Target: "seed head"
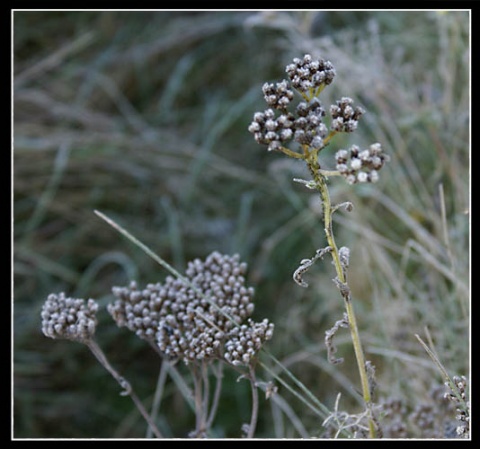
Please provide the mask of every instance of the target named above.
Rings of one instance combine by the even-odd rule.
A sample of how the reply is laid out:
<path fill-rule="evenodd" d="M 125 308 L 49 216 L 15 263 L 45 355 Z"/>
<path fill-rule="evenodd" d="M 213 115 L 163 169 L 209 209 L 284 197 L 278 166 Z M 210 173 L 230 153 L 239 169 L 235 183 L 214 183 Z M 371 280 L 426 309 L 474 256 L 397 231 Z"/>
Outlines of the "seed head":
<path fill-rule="evenodd" d="M 168 276 L 163 284 L 148 284 L 146 288 L 140 290 L 134 281 L 127 287 L 114 287 L 113 292 L 117 299 L 107 307 L 118 326 L 125 326 L 142 338 L 151 341 L 169 359 L 180 359 L 187 363 L 223 357 L 225 343 L 242 323 L 251 316 L 254 310 L 253 298 L 254 288 L 246 286 L 245 276 L 247 268 L 246 263 L 240 261 L 239 255 L 225 255 L 214 251 L 205 260 L 197 259 L 189 262 L 184 277 L 186 281 Z M 247 357 L 253 357 L 258 348 L 248 352 L 249 356 L 242 353 L 243 363 L 247 363 Z"/>
<path fill-rule="evenodd" d="M 42 325 L 42 331 L 46 337 L 57 339 L 67 339 L 81 342 L 85 342 L 92 338 L 95 332 L 97 322 L 96 313 L 98 309 L 98 305 L 96 301 L 92 299 L 86 300 L 66 297 L 62 291 L 60 294 L 50 294 L 44 304 L 41 311 Z"/>
<path fill-rule="evenodd" d="M 330 113 L 332 118 L 331 127 L 332 130 L 338 132 L 353 132 L 357 127 L 359 118 L 365 113 L 364 109 L 360 107 L 353 108 L 353 100 L 348 97 L 342 97 L 341 100 L 337 101 L 335 105 L 330 105 Z"/>
<path fill-rule="evenodd" d="M 336 168 L 339 173 L 345 177 L 346 181 L 350 184 L 370 182 L 377 182 L 379 178 L 378 172 L 389 159 L 388 155 L 384 154 L 379 143 L 371 144 L 368 149 L 362 150 L 354 144 L 348 151 L 344 149 L 338 150 L 335 157 L 337 163 Z"/>
<path fill-rule="evenodd" d="M 302 92 L 305 92 L 311 89 L 315 89 L 323 85 L 330 85 L 336 73 L 332 63 L 323 59 L 317 60 L 312 59 L 311 55 L 307 54 L 302 59 L 296 58 L 293 59 L 293 63 L 286 66 L 286 71 L 294 88 Z"/>

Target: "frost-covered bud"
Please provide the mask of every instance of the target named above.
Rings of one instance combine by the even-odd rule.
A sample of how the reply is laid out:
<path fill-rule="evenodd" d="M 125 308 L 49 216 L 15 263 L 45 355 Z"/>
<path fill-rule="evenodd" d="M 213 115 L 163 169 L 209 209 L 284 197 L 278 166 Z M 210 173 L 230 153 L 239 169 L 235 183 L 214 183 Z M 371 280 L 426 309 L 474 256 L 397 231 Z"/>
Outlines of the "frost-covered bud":
<path fill-rule="evenodd" d="M 338 163 L 346 162 L 349 155 L 348 151 L 343 149 L 336 151 L 335 157 Z"/>
<path fill-rule="evenodd" d="M 358 182 L 363 183 L 368 181 L 368 174 L 365 172 L 361 171 L 357 174 L 357 178 Z"/>
<path fill-rule="evenodd" d="M 376 183 L 378 181 L 379 177 L 378 172 L 375 170 L 371 170 L 369 174 L 369 181 L 373 183 Z"/>
<path fill-rule="evenodd" d="M 313 149 L 317 149 L 317 150 L 322 148 L 324 144 L 323 143 L 323 139 L 319 136 L 315 136 L 312 140 L 310 144 Z"/>
<path fill-rule="evenodd" d="M 259 323 L 255 323 L 252 319 L 248 319 L 246 324 L 236 328 L 231 331 L 229 340 L 225 343 L 225 353 L 224 358 L 230 363 L 237 365 L 248 365 L 265 343 L 273 337 L 274 325 L 266 319 Z"/>
<path fill-rule="evenodd" d="M 350 162 L 350 164 L 351 168 L 355 171 L 359 170 L 362 166 L 362 161 L 358 158 L 352 158 Z"/>

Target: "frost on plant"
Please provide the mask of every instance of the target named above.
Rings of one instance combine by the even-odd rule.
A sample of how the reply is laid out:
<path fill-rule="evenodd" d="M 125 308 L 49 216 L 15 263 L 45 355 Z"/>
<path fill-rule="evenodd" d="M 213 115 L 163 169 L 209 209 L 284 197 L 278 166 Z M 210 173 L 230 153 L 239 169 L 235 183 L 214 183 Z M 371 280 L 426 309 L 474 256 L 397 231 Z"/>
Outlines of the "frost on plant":
<path fill-rule="evenodd" d="M 219 402 L 222 382 L 221 364 L 226 364 L 240 371 L 243 378 L 249 379 L 252 390 L 252 415 L 249 423 L 244 426 L 248 437 L 254 437 L 258 413 L 258 386 L 254 372 L 259 351 L 273 335 L 275 325 L 266 318 L 259 322 L 252 320 L 254 288 L 247 286 L 245 276 L 248 264 L 240 261 L 240 255 L 227 255 L 214 251 L 205 260 L 197 259 L 189 262 L 185 274 L 177 277 L 168 276 L 163 283 L 151 283 L 141 289 L 134 280 L 128 286 L 112 288 L 115 299 L 106 307 L 118 326 L 127 328 L 151 345 L 173 369 L 173 363 L 182 360 L 190 369 L 193 376 L 196 423 L 195 430 L 189 434 L 193 437 L 206 437 L 215 416 Z M 99 306 L 96 301 L 70 298 L 61 293 L 49 295 L 42 309 L 42 331 L 47 337 L 72 340 L 84 343 L 124 390 L 122 394 L 130 396 L 156 436 L 163 439 L 162 434 L 127 381 L 112 366 L 94 339 L 97 322 L 96 315 Z M 210 398 L 208 372 L 209 367 L 215 373 L 217 384 L 214 395 Z"/>
<path fill-rule="evenodd" d="M 338 248 L 334 238 L 332 215 L 343 205 L 347 211 L 352 210 L 352 204 L 348 202 L 335 205 L 331 203 L 327 180 L 333 177 L 343 177 L 349 184 L 378 182 L 379 172 L 389 158 L 384 153 L 380 143 L 373 143 L 366 150 L 354 145 L 347 149 L 339 149 L 329 167 L 325 168 L 319 159 L 319 154 L 338 133 L 353 133 L 365 111 L 362 107 L 356 106 L 350 97 L 344 96 L 328 107 L 324 106 L 318 97 L 323 90 L 332 83 L 337 73 L 331 61 L 315 59 L 307 53 L 302 59 L 296 58 L 285 68 L 288 78 L 276 83 L 265 83 L 263 87 L 264 97 L 268 107 L 265 111 L 255 113 L 248 129 L 259 144 L 266 145 L 268 150 L 280 152 L 290 157 L 301 160 L 306 164 L 312 179 L 308 180 L 294 179 L 310 189 L 317 190 L 320 196 L 323 214 L 322 218 L 327 244 L 325 249 L 318 250 L 313 258 L 301 260 L 300 264 L 293 274 L 294 282 L 303 287 L 308 287 L 308 283 L 303 279 L 304 273 L 320 258 L 329 253 L 333 259 L 336 275 L 333 280 L 343 299 L 346 311 L 344 317 L 336 322 L 332 329 L 326 332 L 326 342 L 329 360 L 333 363 L 338 363 L 343 359 L 332 356 L 336 351 L 333 341 L 333 337 L 340 327 L 348 327 L 350 331 L 360 377 L 365 408 L 365 415 L 368 419 L 368 435 L 374 438 L 378 432 L 378 425 L 373 413 L 373 404 L 371 398 L 371 374 L 375 370 L 370 362 L 365 360 L 353 307 L 351 294 L 347 279 L 350 250 L 346 247 Z M 300 97 L 298 103 L 294 105 L 294 90 Z"/>
<path fill-rule="evenodd" d="M 246 263 L 240 261 L 239 255 L 231 256 L 213 252 L 204 261 L 199 259 L 189 262 L 185 275 L 188 283 L 168 275 L 164 283 L 150 284 L 140 289 L 135 281 L 126 287 L 112 287 L 116 300 L 108 305 L 108 310 L 119 326 L 125 326 L 140 337 L 153 343 L 164 356 L 171 360 L 182 360 L 186 363 L 222 359 L 234 365 L 247 365 L 256 355 L 265 342 L 272 337 L 274 325 L 266 319 L 256 324 L 250 317 L 254 310 L 253 296 L 255 290 L 245 284 Z"/>
<path fill-rule="evenodd" d="M 50 294 L 44 304 L 42 308 L 41 316 L 42 320 L 42 331 L 46 337 L 57 339 L 65 339 L 83 342 L 90 340 L 94 335 L 97 323 L 96 313 L 98 309 L 98 305 L 95 300 L 91 299 L 87 301 L 83 299 L 66 297 L 63 292 L 58 294 Z"/>

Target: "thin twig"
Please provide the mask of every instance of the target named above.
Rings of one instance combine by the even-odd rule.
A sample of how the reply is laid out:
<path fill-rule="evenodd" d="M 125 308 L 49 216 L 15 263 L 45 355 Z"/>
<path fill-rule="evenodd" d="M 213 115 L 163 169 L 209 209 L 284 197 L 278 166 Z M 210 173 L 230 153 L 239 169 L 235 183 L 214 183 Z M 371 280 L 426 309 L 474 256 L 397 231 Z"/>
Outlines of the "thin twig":
<path fill-rule="evenodd" d="M 258 392 L 258 388 L 256 380 L 255 371 L 254 367 L 251 365 L 249 365 L 249 378 L 251 386 L 252 392 L 252 413 L 250 423 L 248 429 L 247 438 L 253 438 L 255 432 L 258 419 L 258 409 L 259 405 Z"/>
<path fill-rule="evenodd" d="M 203 386 L 203 392 L 202 411 L 204 430 L 205 432 L 209 431 L 207 426 L 209 411 L 208 413 L 209 407 L 210 385 L 209 379 L 208 366 L 206 362 L 202 360 L 201 367 L 201 371 Z"/>
<path fill-rule="evenodd" d="M 212 424 L 216 414 L 218 408 L 223 380 L 223 363 L 219 362 L 217 369 L 215 371 L 216 383 L 214 392 L 212 400 L 212 403 L 207 421 L 207 428 L 210 428 Z"/>
<path fill-rule="evenodd" d="M 152 421 L 155 421 L 156 417 L 157 417 L 163 395 L 164 388 L 169 368 L 168 361 L 162 360 L 161 366 L 158 378 L 150 416 Z M 153 430 L 152 430 L 151 426 L 149 426 L 146 433 L 146 438 L 151 438 Z"/>
<path fill-rule="evenodd" d="M 87 340 L 85 343 L 97 359 L 109 372 L 124 390 L 121 394 L 130 396 L 139 411 L 150 426 L 157 438 L 164 438 L 154 422 L 153 421 L 140 400 L 133 390 L 129 382 L 118 373 L 109 362 L 102 350 L 94 340 Z"/>
<path fill-rule="evenodd" d="M 203 387 L 202 374 L 198 370 L 198 366 L 192 365 L 191 371 L 193 375 L 194 389 L 195 415 L 196 421 L 194 437 L 201 438 L 205 429 L 205 417 L 203 405 Z"/>

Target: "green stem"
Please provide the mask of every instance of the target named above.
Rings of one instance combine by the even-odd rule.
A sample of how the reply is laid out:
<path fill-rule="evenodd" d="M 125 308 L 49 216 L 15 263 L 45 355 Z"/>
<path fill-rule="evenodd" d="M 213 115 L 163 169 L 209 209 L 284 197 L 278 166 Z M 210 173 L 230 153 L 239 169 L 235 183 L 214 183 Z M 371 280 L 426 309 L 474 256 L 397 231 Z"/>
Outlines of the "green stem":
<path fill-rule="evenodd" d="M 331 252 L 338 280 L 342 284 L 346 284 L 346 275 L 341 263 L 337 246 L 334 237 L 332 227 L 332 220 L 333 210 L 325 177 L 321 172 L 316 153 L 313 153 L 306 161 L 322 200 L 323 216 L 323 220 L 325 227 L 325 233 L 328 244 L 332 249 Z M 350 331 L 360 376 L 363 398 L 367 408 L 370 410 L 372 405 L 368 378 L 365 362 L 365 359 L 350 293 L 348 287 L 342 293 L 348 318 Z M 375 424 L 371 415 L 369 418 L 369 432 L 371 438 L 376 438 L 376 433 Z"/>

